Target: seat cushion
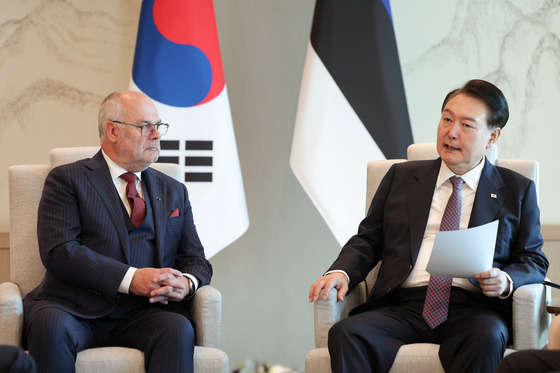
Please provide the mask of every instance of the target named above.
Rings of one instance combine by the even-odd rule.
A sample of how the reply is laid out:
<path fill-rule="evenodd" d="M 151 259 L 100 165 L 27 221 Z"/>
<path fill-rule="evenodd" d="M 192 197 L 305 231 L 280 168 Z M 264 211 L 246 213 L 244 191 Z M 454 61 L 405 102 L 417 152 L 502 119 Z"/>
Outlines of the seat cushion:
<path fill-rule="evenodd" d="M 101 347 L 84 350 L 78 353 L 76 363 L 76 373 L 96 373 L 100 372 L 107 373 L 145 373 L 144 362 L 144 356 L 142 352 L 136 349 L 121 347 Z"/>
<path fill-rule="evenodd" d="M 391 368 L 390 373 L 406 373 L 415 372 L 438 373 L 445 373 L 438 356 L 439 346 L 440 345 L 427 343 L 417 343 L 401 346 L 398 352 L 393 365 Z"/>
<path fill-rule="evenodd" d="M 78 353 L 76 364 L 76 373 L 145 373 L 143 352 L 136 349 L 121 347 L 101 347 L 84 350 Z M 229 369 L 229 362 L 227 354 L 223 351 L 218 349 L 206 347 L 195 346 L 194 357 L 194 373 L 201 373 L 209 372 L 216 373 L 228 373 Z"/>
<path fill-rule="evenodd" d="M 445 373 L 438 356 L 439 345 L 427 343 L 416 343 L 402 346 L 399 350 L 394 363 L 389 373 Z M 331 373 L 329 350 L 325 347 L 312 350 L 306 355 L 305 368 L 305 373 Z M 515 351 L 508 348 L 503 355 L 506 356 Z"/>
<path fill-rule="evenodd" d="M 415 344 L 405 345 L 400 348 L 394 363 L 389 373 L 445 373 L 438 357 L 439 345 L 424 343 Z M 328 348 L 317 348 L 306 354 L 305 373 L 331 373 L 330 360 Z"/>

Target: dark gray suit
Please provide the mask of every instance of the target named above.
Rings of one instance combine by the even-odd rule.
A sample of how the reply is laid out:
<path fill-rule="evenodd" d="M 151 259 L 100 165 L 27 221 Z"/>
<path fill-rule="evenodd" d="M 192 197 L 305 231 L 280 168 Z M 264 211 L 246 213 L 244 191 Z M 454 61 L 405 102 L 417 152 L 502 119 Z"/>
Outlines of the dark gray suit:
<path fill-rule="evenodd" d="M 61 166 L 52 170 L 46 180 L 39 208 L 38 223 L 38 238 L 41 257 L 47 271 L 41 284 L 27 295 L 24 301 L 24 321 L 28 338 L 33 334 L 30 324 L 38 311 L 46 309 L 62 310 L 80 319 L 93 320 L 114 319 L 137 310 L 144 310 L 149 313 L 171 310 L 188 317 L 185 301 L 168 306 L 148 304 L 147 298 L 118 293 L 118 288 L 129 266 L 142 267 L 171 267 L 198 277 L 201 286 L 209 283 L 213 268 L 205 258 L 203 248 L 195 229 L 191 207 L 185 185 L 149 167 L 142 172 L 142 184 L 151 219 L 147 220 L 154 235 L 143 240 L 149 249 L 142 251 L 130 246 L 129 241 L 133 228 L 117 192 L 102 154 L 98 152 L 93 158 Z M 169 217 L 176 208 L 179 212 L 179 217 Z M 92 330 L 98 327 L 89 325 Z"/>
<path fill-rule="evenodd" d="M 387 305 L 401 304 L 405 299 L 416 299 L 418 308 L 422 306 L 425 289 L 413 289 L 407 293 L 398 289 L 409 275 L 416 261 L 426 226 L 436 182 L 442 159 L 435 160 L 407 162 L 393 165 L 382 181 L 374 197 L 367 217 L 361 222 L 358 233 L 349 240 L 330 269 L 344 270 L 350 276 L 350 289 L 362 281 L 378 261 L 382 262 L 375 286 L 366 303 L 351 311 L 351 315 L 357 315 Z M 508 169 L 495 167 L 486 160 L 481 176 L 470 218 L 469 227 L 474 227 L 496 220 L 500 221 L 498 231 L 493 266 L 501 269 L 510 275 L 516 287 L 531 283 L 540 283 L 544 278 L 549 264 L 541 249 L 543 242 L 540 233 L 539 211 L 537 203 L 535 184 L 530 180 Z M 495 310 L 508 326 L 511 316 L 511 299 L 489 298 L 479 294 L 474 295 L 455 289 L 452 294 L 452 301 L 467 303 L 471 307 Z M 396 345 L 384 353 L 389 359 L 386 364 L 390 367 L 394 358 L 393 349 L 400 347 Z M 444 349 L 440 347 L 440 358 L 446 367 L 444 360 L 453 360 L 441 355 Z M 470 280 L 476 285 L 476 280 Z M 344 359 L 351 360 L 352 356 Z"/>

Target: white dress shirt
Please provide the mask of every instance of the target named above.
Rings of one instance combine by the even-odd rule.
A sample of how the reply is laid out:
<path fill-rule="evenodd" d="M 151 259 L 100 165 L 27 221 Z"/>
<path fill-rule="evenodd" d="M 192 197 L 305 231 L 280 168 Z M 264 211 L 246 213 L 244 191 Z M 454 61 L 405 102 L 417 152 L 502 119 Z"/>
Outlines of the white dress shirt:
<path fill-rule="evenodd" d="M 436 234 L 440 229 L 441 221 L 448 201 L 453 189 L 449 178 L 453 176 L 460 176 L 464 181 L 461 188 L 461 215 L 459 229 L 467 229 L 470 218 L 475 196 L 482 170 L 484 166 L 484 162 L 480 162 L 477 166 L 468 172 L 462 175 L 457 175 L 452 172 L 443 161 L 441 164 L 439 174 L 437 179 L 427 223 L 422 242 L 416 262 L 410 274 L 401 286 L 404 287 L 416 287 L 428 285 L 430 274 L 425 270 L 432 251 Z M 458 286 L 470 291 L 477 292 L 481 290 L 475 286 L 467 279 L 453 278 L 452 286 Z"/>

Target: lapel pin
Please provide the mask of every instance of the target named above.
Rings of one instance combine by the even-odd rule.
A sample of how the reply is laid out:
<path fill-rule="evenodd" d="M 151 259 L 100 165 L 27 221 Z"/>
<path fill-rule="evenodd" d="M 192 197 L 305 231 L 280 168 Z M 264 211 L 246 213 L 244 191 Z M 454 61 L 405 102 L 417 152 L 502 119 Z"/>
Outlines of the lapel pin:
<path fill-rule="evenodd" d="M 157 196 L 156 197 L 157 200 L 161 200 L 161 197 Z"/>
<path fill-rule="evenodd" d="M 498 198 L 497 197 L 497 195 L 493 193 L 490 193 L 490 197 L 494 199 Z"/>

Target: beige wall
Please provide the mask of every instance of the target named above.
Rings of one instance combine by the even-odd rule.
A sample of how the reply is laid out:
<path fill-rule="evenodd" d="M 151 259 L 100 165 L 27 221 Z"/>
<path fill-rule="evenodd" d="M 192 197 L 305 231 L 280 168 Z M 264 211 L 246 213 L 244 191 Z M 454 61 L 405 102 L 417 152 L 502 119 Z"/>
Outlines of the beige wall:
<path fill-rule="evenodd" d="M 247 358 L 283 364 L 303 371 L 304 356 L 313 346 L 313 306 L 307 302 L 308 287 L 331 263 L 340 249 L 324 222 L 290 170 L 288 163 L 298 96 L 315 0 L 214 0 L 222 55 L 244 181 L 251 226 L 239 240 L 211 259 L 215 272 L 213 284 L 223 292 L 224 348 L 229 355 L 232 368 Z M 493 2 L 456 0 L 428 0 L 421 2 L 393 0 L 392 5 L 415 141 L 433 141 L 441 100 L 447 91 L 472 77 L 484 77 L 504 83 L 514 114 L 500 141 L 505 156 L 538 159 L 541 163 L 541 203 L 552 240 L 546 242 L 545 249 L 552 261 L 550 278 L 558 282 L 560 206 L 551 191 L 553 179 L 560 174 L 550 155 L 560 131 L 554 124 L 556 102 L 560 96 L 553 84 L 546 86 L 543 81 L 557 82 L 558 60 L 550 57 L 557 47 L 542 35 L 547 26 L 560 19 L 558 10 L 534 13 L 545 1 L 528 2 L 497 0 Z M 140 4 L 140 0 L 0 0 L 0 173 L 0 232 L 8 232 L 7 167 L 14 164 L 48 163 L 48 151 L 53 147 L 97 144 L 96 113 L 99 102 L 110 91 L 126 88 L 129 84 Z M 491 18 L 493 22 L 478 22 L 482 30 L 469 30 L 464 17 L 474 13 L 480 21 Z M 6 250 L 0 250 L 0 276 L 6 277 Z M 511 27 L 517 20 L 521 35 Z M 512 3 L 520 7 L 517 13 L 511 9 Z"/>
<path fill-rule="evenodd" d="M 550 264 L 547 276 L 551 281 L 560 284 L 560 226 L 543 226 L 542 232 L 545 243 L 543 249 L 548 259 Z M 553 302 L 560 305 L 560 289 L 551 288 L 552 294 Z"/>

